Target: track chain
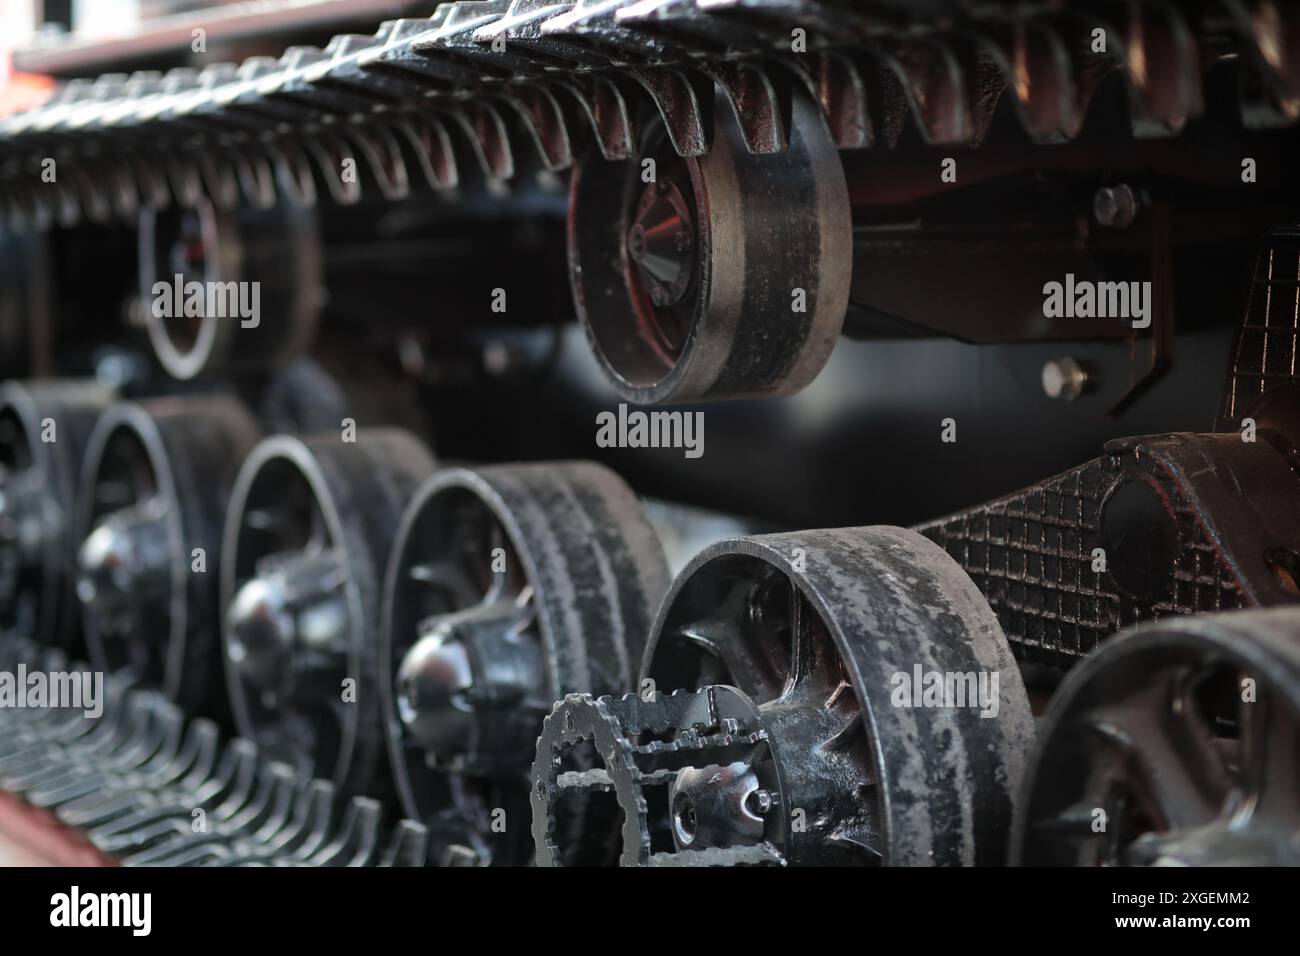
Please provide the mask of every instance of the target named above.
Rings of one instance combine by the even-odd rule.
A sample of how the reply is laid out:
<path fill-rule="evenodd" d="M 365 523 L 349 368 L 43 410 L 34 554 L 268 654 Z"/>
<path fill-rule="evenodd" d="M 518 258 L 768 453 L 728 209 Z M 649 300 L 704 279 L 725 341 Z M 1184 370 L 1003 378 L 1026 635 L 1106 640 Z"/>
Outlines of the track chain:
<path fill-rule="evenodd" d="M 288 766 L 262 759 L 256 746 L 241 738 L 222 743 L 217 726 L 204 719 L 188 719 L 179 708 L 155 691 L 133 688 L 120 675 L 104 677 L 100 717 L 87 716 L 83 708 L 0 708 L 0 790 L 44 811 L 85 837 L 109 864 L 161 866 L 422 866 L 426 861 L 429 837 L 425 826 L 406 820 L 387 831 L 380 802 L 359 796 L 344 804 L 328 781 L 300 779 Z M 63 655 L 13 636 L 0 643 L 0 671 L 81 676 L 90 667 L 70 662 Z"/>
<path fill-rule="evenodd" d="M 1173 135 L 1205 110 L 1204 72 L 1219 63 L 1238 64 L 1241 116 L 1249 128 L 1289 125 L 1300 115 L 1300 12 L 1278 0 L 1027 0 L 934 0 L 924 3 L 874 0 L 474 0 L 440 5 L 430 18 L 385 21 L 373 35 L 338 35 L 323 48 L 291 47 L 280 57 L 72 80 L 44 105 L 0 121 L 0 222 L 40 228 L 134 216 L 141 206 L 190 205 L 205 196 L 221 208 L 315 203 L 322 187 L 336 203 L 355 203 L 366 189 L 392 201 L 407 197 L 421 179 L 437 191 L 571 166 L 589 140 L 611 161 L 635 156 L 640 122 L 658 113 L 680 155 L 701 155 L 711 146 L 715 105 L 733 111 L 751 152 L 777 152 L 787 146 L 792 98 L 798 90 L 817 103 L 840 149 L 894 146 L 909 125 L 929 143 L 973 145 L 982 142 L 1001 103 L 1007 103 L 1031 142 L 1066 142 L 1079 134 L 1102 84 L 1116 77 L 1125 91 L 1133 132 L 1139 136 Z M 354 179 L 339 174 L 348 159 L 367 174 Z M 41 178 L 51 158 L 58 164 L 54 183 Z"/>

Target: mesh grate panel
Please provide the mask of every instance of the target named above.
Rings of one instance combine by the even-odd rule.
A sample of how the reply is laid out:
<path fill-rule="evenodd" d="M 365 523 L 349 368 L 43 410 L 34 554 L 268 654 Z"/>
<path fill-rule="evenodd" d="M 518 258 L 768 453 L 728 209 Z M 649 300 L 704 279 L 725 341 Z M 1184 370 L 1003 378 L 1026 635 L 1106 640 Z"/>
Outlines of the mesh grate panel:
<path fill-rule="evenodd" d="M 1232 362 L 1220 412 L 1220 430 L 1236 430 L 1254 402 L 1270 387 L 1295 381 L 1300 347 L 1300 237 L 1282 235 L 1273 237 L 1257 258 L 1251 280 L 1245 317 L 1237 335 Z"/>
<path fill-rule="evenodd" d="M 1104 638 L 1128 625 L 1168 615 L 1231 609 L 1244 606 L 1241 583 L 1211 541 L 1175 477 L 1158 460 L 1147 456 L 1140 445 L 1096 459 L 1036 486 L 918 528 L 962 564 L 998 614 L 1002 627 L 1022 658 L 1060 665 L 1088 652 Z M 1177 548 L 1172 583 L 1165 598 L 1147 602 L 1126 595 L 1108 571 L 1093 571 L 1093 550 L 1101 547 L 1099 530 L 1103 501 L 1122 482 L 1142 479 L 1143 474 L 1161 490 L 1176 524 Z"/>

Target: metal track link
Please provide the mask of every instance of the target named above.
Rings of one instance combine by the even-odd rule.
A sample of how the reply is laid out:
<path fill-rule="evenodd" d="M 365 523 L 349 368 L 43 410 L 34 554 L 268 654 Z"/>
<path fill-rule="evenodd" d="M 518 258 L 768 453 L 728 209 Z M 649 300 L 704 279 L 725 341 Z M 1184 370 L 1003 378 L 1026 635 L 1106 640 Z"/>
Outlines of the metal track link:
<path fill-rule="evenodd" d="M 344 803 L 327 780 L 302 780 L 286 765 L 265 760 L 251 742 L 237 738 L 222 745 L 216 725 L 204 719 L 187 719 L 180 709 L 157 692 L 133 688 L 112 673 L 103 679 L 101 716 L 90 716 L 80 708 L 0 708 L 0 789 L 49 814 L 85 837 L 106 859 L 128 866 L 423 866 L 427 858 L 429 836 L 425 826 L 406 820 L 387 830 L 381 803 L 361 796 Z M 89 666 L 70 662 L 62 655 L 9 634 L 0 645 L 0 668 L 13 673 L 59 675 L 64 684 L 80 684 Z"/>
<path fill-rule="evenodd" d="M 322 188 L 338 203 L 356 203 L 365 188 L 393 201 L 408 196 L 418 180 L 441 192 L 478 179 L 505 180 L 537 167 L 555 171 L 568 168 L 588 140 L 609 160 L 632 156 L 643 116 L 659 112 L 679 155 L 701 155 L 711 148 L 715 102 L 734 113 L 752 152 L 781 152 L 788 144 L 792 96 L 805 95 L 817 104 L 840 149 L 893 146 L 909 123 L 926 142 L 978 145 L 1004 100 L 1032 142 L 1065 142 L 1078 135 L 1103 84 L 1118 82 L 1136 136 L 1174 135 L 1204 110 L 1203 73 L 1219 64 L 1235 63 L 1240 71 L 1240 114 L 1250 128 L 1289 125 L 1300 115 L 1300 12 L 1277 0 L 1136 0 L 1124 4 L 1102 0 L 943 0 L 922 4 L 820 0 L 478 0 L 440 5 L 430 18 L 386 22 L 372 35 L 338 35 L 322 49 L 293 46 L 280 57 L 71 81 L 46 104 L 0 122 L 0 221 L 36 227 L 133 216 L 142 206 L 189 205 L 205 195 L 220 207 L 313 204 Z M 349 159 L 367 173 L 355 179 L 339 175 Z"/>

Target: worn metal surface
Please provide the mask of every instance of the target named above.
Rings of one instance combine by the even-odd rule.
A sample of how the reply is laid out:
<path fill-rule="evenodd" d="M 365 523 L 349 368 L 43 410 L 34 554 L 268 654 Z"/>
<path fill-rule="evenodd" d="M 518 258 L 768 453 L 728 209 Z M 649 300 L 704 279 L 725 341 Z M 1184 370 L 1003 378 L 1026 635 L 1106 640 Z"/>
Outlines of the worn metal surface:
<path fill-rule="evenodd" d="M 1029 767 L 1015 825 L 1015 861 L 1025 865 L 1300 865 L 1300 801 L 1295 767 L 1300 738 L 1300 608 L 1279 608 L 1198 616 L 1144 626 L 1112 639 L 1065 678 L 1044 719 Z"/>
<path fill-rule="evenodd" d="M 1252 128 L 1291 124 L 1300 113 L 1300 80 L 1295 65 L 1295 10 L 1274 0 L 1178 4 L 1147 0 L 1116 7 L 1100 2 L 971 3 L 939 8 L 799 0 L 589 0 L 538 5 L 532 0 L 442 3 L 428 19 L 387 20 L 374 34 L 337 36 L 325 48 L 293 47 L 277 58 L 72 81 L 46 104 L 0 122 L 0 205 L 9 221 L 36 226 L 134 213 L 143 204 L 188 203 L 186 182 L 240 179 L 239 192 L 253 206 L 273 187 L 290 201 L 314 202 L 313 177 L 343 203 L 356 201 L 362 189 L 397 196 L 416 181 L 444 191 L 463 179 L 459 165 L 474 163 L 488 179 L 506 178 L 535 164 L 562 169 L 573 160 L 576 144 L 594 140 L 609 159 L 626 157 L 644 106 L 659 114 L 679 155 L 699 156 L 710 148 L 716 89 L 741 121 L 746 146 L 760 153 L 786 149 L 791 102 L 796 91 L 814 101 L 840 149 L 894 144 L 907 126 L 930 143 L 978 144 L 1003 101 L 1033 142 L 1060 142 L 1080 132 L 1097 90 L 1115 84 L 1123 91 L 1138 136 L 1174 135 L 1204 110 L 1203 71 L 1226 63 L 1241 73 L 1240 113 Z M 351 157 L 367 173 L 362 184 L 341 183 L 338 162 Z M 54 155 L 61 165 L 57 184 L 42 184 L 40 161 Z M 1101 30 L 1106 49 L 1094 48 Z"/>
<path fill-rule="evenodd" d="M 222 518 L 239 463 L 260 437 L 260 428 L 242 402 L 226 396 L 213 395 L 115 403 L 100 417 L 86 445 L 76 532 L 79 543 L 77 593 L 91 662 L 98 670 L 120 670 L 197 713 L 223 714 L 225 705 L 218 654 L 218 580 Z"/>
<path fill-rule="evenodd" d="M 1300 485 L 1286 458 L 1263 437 L 1247 443 L 1238 434 L 1178 434 L 1118 440 L 1107 444 L 1106 455 L 1022 491 L 917 528 L 946 549 L 971 576 L 993 607 L 1020 657 L 1065 666 L 1115 632 L 1136 622 L 1168 616 L 1299 601 L 1294 557 L 1300 553 Z"/>
<path fill-rule="evenodd" d="M 759 862 L 945 865 L 1001 862 L 1005 858 L 1012 805 L 1034 729 L 1025 690 L 995 618 L 967 575 L 935 545 L 905 529 L 877 527 L 802 532 L 735 539 L 709 547 L 679 575 L 660 609 L 642 667 L 642 697 L 592 702 L 578 697 L 561 703 L 549 719 L 534 766 L 534 826 L 539 862 L 559 862 L 570 849 L 556 814 L 567 789 L 615 790 L 624 814 L 622 859 L 633 863 Z M 910 682 L 914 670 L 983 675 L 995 715 L 983 717 L 975 706 L 902 707 L 891 699 L 900 673 Z M 673 799 L 689 785 L 696 828 L 711 827 L 715 837 L 676 842 L 678 860 L 662 859 L 664 826 L 677 827 L 680 816 L 660 788 L 671 784 Z M 733 798 L 705 810 L 696 774 L 722 764 L 760 783 L 728 789 Z M 594 736 L 606 776 L 563 764 L 569 750 Z M 740 837 L 738 812 L 756 786 L 767 791 L 772 805 L 757 824 L 749 811 Z M 697 691 L 650 701 L 649 692 Z M 734 685 L 740 696 L 710 685 Z"/>
<path fill-rule="evenodd" d="M 73 571 L 76 547 L 75 512 L 79 489 L 81 460 L 95 422 L 113 399 L 113 389 L 91 381 L 31 381 L 0 384 L 0 634 L 13 632 L 30 635 L 42 642 L 74 653 L 79 643 Z"/>
<path fill-rule="evenodd" d="M 794 96 L 788 149 L 769 155 L 746 151 L 738 125 L 719 107 L 712 149 L 703 157 L 678 158 L 668 146 L 663 124 L 648 124 L 633 159 L 609 163 L 592 151 L 572 176 L 568 242 L 571 283 L 577 310 L 597 359 L 621 396 L 639 404 L 790 394 L 807 385 L 823 367 L 840 333 L 848 301 L 853 251 L 852 227 L 843 170 L 826 130 L 806 96 Z M 644 160 L 655 162 L 653 181 L 645 182 Z"/>
<path fill-rule="evenodd" d="M 220 585 L 225 666 L 232 710 L 240 733 L 302 774 L 330 779 L 343 794 L 392 795 L 383 736 L 380 677 L 381 590 L 388 550 L 402 513 L 414 492 L 436 467 L 433 456 L 421 442 L 399 429 L 358 429 L 353 442 L 331 433 L 300 438 L 283 435 L 265 439 L 244 461 L 230 495 L 224 530 Z"/>
<path fill-rule="evenodd" d="M 411 504 L 396 537 L 388 569 L 382 673 L 389 744 L 405 811 L 431 827 L 435 862 L 471 858 L 481 863 L 520 864 L 533 855 L 528 830 L 517 822 L 528 818 L 528 771 L 541 721 L 556 699 L 570 692 L 610 693 L 630 689 L 653 615 L 669 581 L 663 550 L 635 495 L 613 472 L 588 462 L 562 462 L 443 470 L 433 477 Z M 568 822 L 575 832 L 598 831 L 605 823 L 580 809 Z M 493 812 L 505 810 L 504 832 L 494 825 Z"/>
<path fill-rule="evenodd" d="M 358 796 L 345 802 L 329 781 L 304 779 L 242 738 L 222 743 L 216 725 L 202 718 L 188 719 L 181 709 L 156 691 L 132 687 L 120 673 L 105 680 L 102 714 L 92 718 L 77 708 L 0 709 L 0 789 L 28 814 L 76 830 L 79 862 L 135 865 L 419 866 L 425 862 L 428 834 L 421 825 L 406 820 L 387 830 L 378 801 Z M 21 666 L 48 672 L 85 673 L 89 665 L 69 661 L 64 655 L 12 636 L 0 643 L 0 666 L 11 672 Z"/>

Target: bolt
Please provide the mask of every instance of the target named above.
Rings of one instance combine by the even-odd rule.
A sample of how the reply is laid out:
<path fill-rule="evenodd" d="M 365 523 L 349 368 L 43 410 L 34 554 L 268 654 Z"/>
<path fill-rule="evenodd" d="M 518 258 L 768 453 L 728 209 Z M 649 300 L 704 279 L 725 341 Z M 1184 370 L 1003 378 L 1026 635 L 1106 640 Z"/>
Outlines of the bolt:
<path fill-rule="evenodd" d="M 1089 375 L 1073 357 L 1064 357 L 1046 362 L 1043 367 L 1041 375 L 1043 389 L 1047 396 L 1054 399 L 1075 400 L 1082 394 L 1089 381 Z"/>
<path fill-rule="evenodd" d="M 766 789 L 758 789 L 750 793 L 746 800 L 747 809 L 756 816 L 763 816 L 770 810 L 773 804 L 773 800 L 771 795 Z"/>
<path fill-rule="evenodd" d="M 646 239 L 644 227 L 639 223 L 633 225 L 629 233 L 628 242 L 628 247 L 629 253 L 634 261 L 640 262 L 644 256 L 646 251 Z"/>
<path fill-rule="evenodd" d="M 1136 216 L 1137 208 L 1137 200 L 1131 188 L 1123 183 L 1100 188 L 1093 198 L 1093 216 L 1100 225 L 1112 228 L 1126 228 L 1132 224 Z"/>
<path fill-rule="evenodd" d="M 513 370 L 517 364 L 516 355 L 506 344 L 498 340 L 493 340 L 484 346 L 482 358 L 485 370 L 494 377 L 500 377 Z"/>

